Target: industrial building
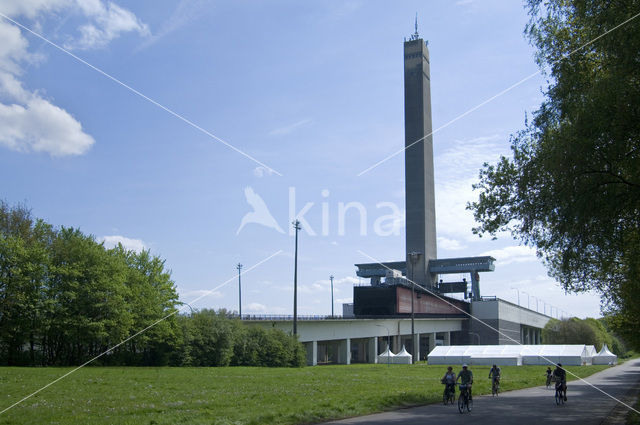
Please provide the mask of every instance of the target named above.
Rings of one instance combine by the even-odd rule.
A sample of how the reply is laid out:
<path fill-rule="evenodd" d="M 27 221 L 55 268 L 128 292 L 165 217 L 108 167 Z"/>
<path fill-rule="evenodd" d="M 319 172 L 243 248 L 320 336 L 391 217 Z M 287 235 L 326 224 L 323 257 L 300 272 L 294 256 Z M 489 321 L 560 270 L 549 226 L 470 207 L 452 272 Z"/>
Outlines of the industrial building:
<path fill-rule="evenodd" d="M 413 361 L 426 360 L 428 354 L 437 346 L 479 344 L 539 344 L 542 329 L 550 317 L 494 297 L 482 297 L 479 274 L 495 270 L 494 258 L 488 256 L 438 259 L 437 249 L 429 52 L 427 44 L 417 33 L 417 21 L 415 32 L 404 44 L 405 174 L 406 230 L 406 249 L 404 261 L 356 264 L 356 276 L 370 280 L 367 286 L 354 286 L 353 305 L 347 305 L 342 317 L 296 321 L 298 338 L 307 346 L 308 363 L 312 365 L 327 363 L 377 362 L 380 354 L 390 348 L 394 354 L 406 349 L 413 357 Z M 290 332 L 292 328 L 292 317 L 249 317 L 249 321 L 259 326 L 274 327 Z M 467 276 L 458 282 L 444 281 L 447 274 Z M 463 294 L 462 300 L 451 294 Z"/>

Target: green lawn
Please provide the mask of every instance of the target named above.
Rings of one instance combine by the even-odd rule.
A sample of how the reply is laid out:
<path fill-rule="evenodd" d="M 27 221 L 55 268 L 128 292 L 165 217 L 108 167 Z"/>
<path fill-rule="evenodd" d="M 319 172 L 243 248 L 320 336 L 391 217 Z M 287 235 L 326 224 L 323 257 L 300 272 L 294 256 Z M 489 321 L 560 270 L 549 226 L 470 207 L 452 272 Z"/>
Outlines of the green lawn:
<path fill-rule="evenodd" d="M 86 367 L 74 373 L 0 416 L 0 424 L 244 424 L 304 424 L 392 409 L 396 407 L 439 402 L 443 387 L 439 381 L 444 372 L 444 366 L 410 365 L 364 365 L 308 367 L 297 369 L 273 368 L 121 368 Z M 0 411 L 70 370 L 66 368 L 0 368 Z M 519 367 L 503 367 L 502 390 L 508 390 L 544 384 L 544 366 L 523 366 Z M 475 377 L 474 394 L 489 393 L 488 367 L 472 367 Z M 568 367 L 583 378 L 608 366 Z"/>

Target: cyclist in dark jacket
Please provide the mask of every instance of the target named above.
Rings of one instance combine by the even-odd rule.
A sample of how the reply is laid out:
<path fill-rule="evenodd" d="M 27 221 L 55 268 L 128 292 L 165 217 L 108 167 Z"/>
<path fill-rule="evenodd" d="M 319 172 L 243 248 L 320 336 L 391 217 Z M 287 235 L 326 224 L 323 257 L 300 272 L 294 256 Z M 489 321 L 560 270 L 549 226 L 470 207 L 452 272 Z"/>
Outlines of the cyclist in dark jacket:
<path fill-rule="evenodd" d="M 556 381 L 556 389 L 560 388 L 559 387 L 563 389 L 564 395 L 564 401 L 567 401 L 566 390 L 567 386 L 566 385 L 566 371 L 562 368 L 562 364 L 560 363 L 559 362 L 553 372 L 553 375 Z"/>
<path fill-rule="evenodd" d="M 462 369 L 459 373 L 456 380 L 460 380 L 461 385 L 466 385 L 468 390 L 469 397 L 470 401 L 472 398 L 471 393 L 471 389 L 473 382 L 473 374 L 468 368 L 466 364 L 462 364 Z"/>

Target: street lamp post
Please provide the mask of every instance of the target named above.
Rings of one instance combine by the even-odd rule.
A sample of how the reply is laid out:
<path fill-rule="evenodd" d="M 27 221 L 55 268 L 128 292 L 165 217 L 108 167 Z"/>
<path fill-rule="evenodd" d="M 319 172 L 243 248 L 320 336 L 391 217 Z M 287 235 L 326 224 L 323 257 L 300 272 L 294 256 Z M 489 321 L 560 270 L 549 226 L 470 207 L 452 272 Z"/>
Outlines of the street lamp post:
<path fill-rule="evenodd" d="M 333 319 L 334 315 L 334 295 L 333 284 L 334 276 L 332 275 L 330 275 L 331 287 L 331 316 Z"/>
<path fill-rule="evenodd" d="M 237 264 L 238 275 L 238 279 L 239 299 L 239 312 L 240 320 L 242 320 L 242 306 L 241 287 L 241 270 L 243 266 L 241 263 Z"/>
<path fill-rule="evenodd" d="M 294 293 L 293 316 L 293 334 L 297 336 L 297 268 L 298 246 L 298 233 L 300 229 L 300 221 L 296 219 L 292 223 L 294 227 L 295 231 L 295 243 L 294 266 Z"/>
<path fill-rule="evenodd" d="M 390 364 L 390 352 L 391 354 L 390 347 L 390 334 L 389 330 L 386 326 L 378 324 L 376 324 L 376 326 L 385 328 L 386 329 L 388 334 L 387 345 L 387 351 L 388 351 L 387 355 L 387 359 L 388 367 Z"/>
<path fill-rule="evenodd" d="M 512 287 L 510 288 L 513 289 L 517 291 L 517 298 L 518 306 L 520 306 L 520 292 L 518 288 Z"/>
<path fill-rule="evenodd" d="M 527 292 L 523 291 L 522 292 L 522 293 L 527 295 L 527 309 L 530 309 L 530 296 Z"/>
<path fill-rule="evenodd" d="M 412 362 L 415 363 L 416 359 L 416 353 L 415 332 L 414 321 L 415 317 L 414 308 L 415 290 L 414 271 L 416 261 L 422 253 L 413 251 L 409 253 L 410 258 L 411 262 L 411 280 L 412 286 L 411 309 L 411 335 L 412 357 Z"/>

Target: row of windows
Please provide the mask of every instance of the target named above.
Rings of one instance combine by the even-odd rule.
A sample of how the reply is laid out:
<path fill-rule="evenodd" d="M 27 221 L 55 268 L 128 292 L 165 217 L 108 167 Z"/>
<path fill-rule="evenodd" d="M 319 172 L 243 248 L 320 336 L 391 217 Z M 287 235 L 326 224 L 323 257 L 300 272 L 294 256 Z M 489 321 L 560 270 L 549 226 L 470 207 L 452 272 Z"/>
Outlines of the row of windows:
<path fill-rule="evenodd" d="M 424 60 L 428 62 L 428 58 L 420 53 L 415 53 L 411 54 L 408 54 L 404 56 L 406 61 L 408 59 L 418 58 L 422 57 Z"/>

